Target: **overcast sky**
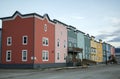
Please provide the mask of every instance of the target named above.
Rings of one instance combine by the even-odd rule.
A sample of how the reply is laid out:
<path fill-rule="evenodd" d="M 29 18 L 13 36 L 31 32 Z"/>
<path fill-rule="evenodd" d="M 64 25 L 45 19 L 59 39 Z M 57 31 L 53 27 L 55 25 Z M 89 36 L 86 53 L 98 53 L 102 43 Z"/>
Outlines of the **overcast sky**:
<path fill-rule="evenodd" d="M 57 19 L 69 25 L 71 25 L 84 32 L 96 37 L 96 39 L 102 39 L 102 40 L 115 46 L 116 47 L 120 47 L 120 0 L 0 0 L 0 17 L 4 17 L 11 16 L 13 15 L 15 11 L 19 11 L 22 14 L 37 13 L 41 15 L 43 15 L 46 13 L 49 15 L 50 19 Z M 0 21 L 0 23 L 0 28 L 2 25 Z"/>

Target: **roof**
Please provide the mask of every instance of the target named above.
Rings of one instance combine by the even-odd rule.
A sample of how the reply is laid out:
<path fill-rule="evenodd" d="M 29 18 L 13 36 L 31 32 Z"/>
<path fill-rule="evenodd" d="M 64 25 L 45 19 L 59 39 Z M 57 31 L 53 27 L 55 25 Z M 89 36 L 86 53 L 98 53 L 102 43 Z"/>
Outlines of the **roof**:
<path fill-rule="evenodd" d="M 13 19 L 17 16 L 19 16 L 23 18 L 26 17 L 30 17 L 28 16 L 34 17 L 47 18 L 49 21 L 54 23 L 54 21 L 53 21 L 49 18 L 48 14 L 45 14 L 42 16 L 36 13 L 23 14 L 22 14 L 18 11 L 16 11 L 13 15 L 8 17 L 4 17 L 0 18 L 0 19 L 4 21 L 4 20 L 8 20 Z"/>
<path fill-rule="evenodd" d="M 54 22 L 57 23 L 63 24 L 64 26 L 68 26 L 68 25 L 56 19 L 53 19 Z"/>

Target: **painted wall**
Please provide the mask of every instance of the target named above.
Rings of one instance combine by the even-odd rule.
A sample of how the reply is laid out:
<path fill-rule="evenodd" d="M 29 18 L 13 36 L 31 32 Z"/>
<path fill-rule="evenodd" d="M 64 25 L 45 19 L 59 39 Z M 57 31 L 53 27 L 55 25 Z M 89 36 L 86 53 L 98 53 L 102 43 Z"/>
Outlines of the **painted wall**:
<path fill-rule="evenodd" d="M 71 29 L 68 29 L 68 47 L 76 47 L 77 45 L 77 35 L 76 31 L 75 33 L 76 29 L 77 28 L 69 27 Z"/>
<path fill-rule="evenodd" d="M 107 54 L 106 43 L 104 41 L 102 45 L 103 55 L 103 62 L 106 62 L 106 52 Z"/>
<path fill-rule="evenodd" d="M 115 47 L 113 47 L 112 44 L 110 50 L 111 48 L 111 55 L 115 56 Z"/>
<path fill-rule="evenodd" d="M 78 48 L 82 48 L 84 50 L 80 53 L 79 54 L 80 59 L 83 59 L 81 58 L 85 59 L 85 43 L 84 34 L 86 34 L 80 31 L 77 31 L 77 46 Z M 82 57 L 82 55 L 83 55 L 83 56 Z"/>
<path fill-rule="evenodd" d="M 90 54 L 91 50 L 89 49 L 91 49 L 90 42 L 90 38 L 88 34 L 86 35 L 84 35 L 85 43 L 85 48 L 84 46 L 85 52 L 85 59 L 90 59 Z"/>
<path fill-rule="evenodd" d="M 34 19 L 32 17 L 30 18 L 22 18 L 22 16 L 17 13 L 15 14 L 17 15 L 15 15 L 10 19 L 6 21 L 2 21 L 2 64 L 30 64 L 34 62 L 31 60 L 31 56 L 32 56 L 34 51 L 33 50 L 33 44 L 34 46 L 33 38 L 34 40 L 33 33 L 33 23 Z M 26 62 L 22 61 L 22 50 L 26 50 L 28 51 L 27 60 Z M 11 54 L 11 60 L 10 62 L 6 62 L 6 52 L 7 50 L 11 50 L 12 51 Z M 28 44 L 26 45 L 22 45 L 22 37 L 25 35 L 29 36 L 28 37 Z M 12 44 L 11 46 L 7 46 L 7 37 L 12 37 Z"/>
<path fill-rule="evenodd" d="M 73 52 L 75 51 L 72 49 L 77 47 L 77 35 L 76 28 L 72 27 L 73 26 L 68 26 L 67 31 L 68 35 L 67 39 L 68 37 L 68 53 L 69 61 L 72 61 L 73 57 Z"/>
<path fill-rule="evenodd" d="M 34 39 L 35 37 L 34 41 L 35 39 L 34 44 L 35 42 L 34 47 L 34 57 L 36 57 L 36 60 L 33 62 L 36 64 L 41 64 L 50 63 L 54 63 L 55 61 L 55 25 L 51 22 L 49 20 L 47 16 L 43 17 L 45 18 L 38 18 L 40 17 L 36 18 L 35 19 L 34 35 L 35 35 Z M 48 59 L 48 61 L 43 61 L 42 58 L 42 51 L 45 50 L 49 52 Z M 43 37 L 45 37 L 49 39 L 48 44 L 48 46 L 43 46 L 43 42 L 42 41 Z M 47 31 L 44 30 L 45 23 L 47 26 Z"/>
<path fill-rule="evenodd" d="M 103 58 L 102 45 L 102 41 L 98 41 L 100 42 L 97 42 L 97 54 L 96 52 L 97 56 L 97 59 L 96 60 L 98 63 L 103 62 Z"/>
<path fill-rule="evenodd" d="M 57 22 L 55 25 L 55 63 L 66 63 L 67 49 L 67 27 L 64 25 Z M 59 42 L 60 46 L 57 46 L 57 42 L 59 41 L 60 43 Z M 57 54 L 58 55 L 59 52 L 59 60 L 58 58 Z"/>
<path fill-rule="evenodd" d="M 91 59 L 92 61 L 96 61 L 97 57 L 97 43 L 95 39 L 96 38 L 92 36 L 91 39 L 90 44 L 91 42 Z"/>
<path fill-rule="evenodd" d="M 111 56 L 111 51 L 110 46 L 111 48 L 110 44 L 106 44 L 106 48 L 107 56 L 107 62 L 109 59 L 110 54 Z"/>
<path fill-rule="evenodd" d="M 2 35 L 1 37 L 2 31 L 1 27 L 0 30 L 0 64 L 1 62 L 1 55 L 2 49 L 1 51 L 2 47 L 1 49 L 2 44 L 1 46 L 2 40 Z"/>

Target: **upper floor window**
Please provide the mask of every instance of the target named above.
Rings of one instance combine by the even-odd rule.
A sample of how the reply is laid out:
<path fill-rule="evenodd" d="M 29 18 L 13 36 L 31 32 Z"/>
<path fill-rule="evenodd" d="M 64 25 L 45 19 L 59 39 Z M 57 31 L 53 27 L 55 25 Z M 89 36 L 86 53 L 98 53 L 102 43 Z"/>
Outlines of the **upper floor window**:
<path fill-rule="evenodd" d="M 49 57 L 49 52 L 45 50 L 43 50 L 42 53 L 42 60 L 44 61 L 48 61 Z"/>
<path fill-rule="evenodd" d="M 7 50 L 6 53 L 6 60 L 7 62 L 11 61 L 11 50 Z"/>
<path fill-rule="evenodd" d="M 28 41 L 28 36 L 23 36 L 22 44 L 25 45 L 27 45 Z"/>
<path fill-rule="evenodd" d="M 22 50 L 22 61 L 27 61 L 27 50 Z"/>
<path fill-rule="evenodd" d="M 57 56 L 57 60 L 61 59 L 60 58 L 60 53 L 58 51 Z"/>
<path fill-rule="evenodd" d="M 48 46 L 49 45 L 49 41 L 48 38 L 44 37 L 42 39 L 43 46 Z"/>
<path fill-rule="evenodd" d="M 66 48 L 66 41 L 64 39 L 64 48 Z"/>
<path fill-rule="evenodd" d="M 11 46 L 12 44 L 12 37 L 7 37 L 7 46 Z"/>
<path fill-rule="evenodd" d="M 47 29 L 47 24 L 44 24 L 44 30 L 46 33 Z"/>
<path fill-rule="evenodd" d="M 60 47 L 60 40 L 58 38 L 57 43 L 57 47 Z"/>
<path fill-rule="evenodd" d="M 66 60 L 66 54 L 64 52 L 64 60 Z"/>

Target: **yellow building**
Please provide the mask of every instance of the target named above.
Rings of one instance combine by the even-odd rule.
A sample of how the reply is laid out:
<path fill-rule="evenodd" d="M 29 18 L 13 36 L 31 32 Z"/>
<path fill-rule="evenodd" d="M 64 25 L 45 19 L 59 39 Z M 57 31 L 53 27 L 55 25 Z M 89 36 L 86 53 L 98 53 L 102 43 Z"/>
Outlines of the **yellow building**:
<path fill-rule="evenodd" d="M 96 58 L 96 62 L 100 63 L 101 62 L 103 61 L 103 57 L 102 48 L 102 40 L 99 40 L 99 42 L 97 42 L 97 47 L 96 51 L 97 49 Z"/>
<path fill-rule="evenodd" d="M 90 57 L 91 55 L 91 60 L 96 62 L 99 63 L 103 61 L 103 57 L 102 48 L 102 40 L 99 40 L 99 42 L 96 41 L 94 36 L 91 36 L 91 42 L 90 40 L 91 46 L 91 52 Z"/>
<path fill-rule="evenodd" d="M 91 46 L 91 50 L 90 57 L 92 61 L 96 61 L 96 59 L 97 53 L 96 55 L 97 51 L 97 42 L 95 41 L 95 37 L 93 36 L 91 36 L 91 42 L 90 40 Z"/>

